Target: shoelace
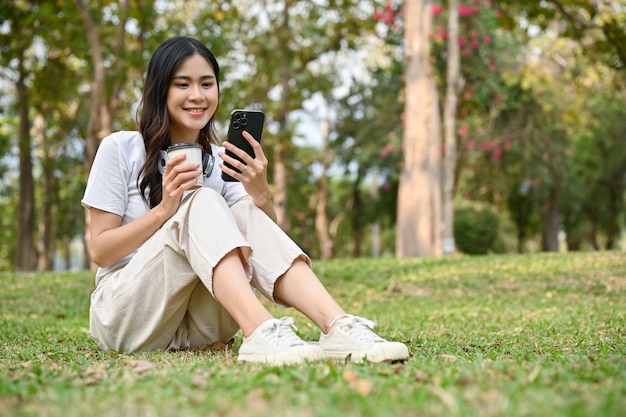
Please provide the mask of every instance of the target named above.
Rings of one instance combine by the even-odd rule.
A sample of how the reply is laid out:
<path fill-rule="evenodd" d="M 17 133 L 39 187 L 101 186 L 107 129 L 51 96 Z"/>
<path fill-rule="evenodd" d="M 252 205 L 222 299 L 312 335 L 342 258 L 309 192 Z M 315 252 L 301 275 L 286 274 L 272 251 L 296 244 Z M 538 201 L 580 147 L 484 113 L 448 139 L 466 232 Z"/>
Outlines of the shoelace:
<path fill-rule="evenodd" d="M 277 321 L 274 321 L 272 325 L 263 330 L 263 333 L 273 340 L 276 345 L 281 348 L 288 348 L 297 345 L 303 344 L 302 340 L 293 330 L 297 330 L 292 317 L 284 317 Z"/>
<path fill-rule="evenodd" d="M 353 316 L 349 316 L 337 322 L 337 326 L 339 326 L 354 339 L 367 343 L 382 342 L 385 340 L 372 331 L 376 324 L 372 321 L 361 317 Z"/>

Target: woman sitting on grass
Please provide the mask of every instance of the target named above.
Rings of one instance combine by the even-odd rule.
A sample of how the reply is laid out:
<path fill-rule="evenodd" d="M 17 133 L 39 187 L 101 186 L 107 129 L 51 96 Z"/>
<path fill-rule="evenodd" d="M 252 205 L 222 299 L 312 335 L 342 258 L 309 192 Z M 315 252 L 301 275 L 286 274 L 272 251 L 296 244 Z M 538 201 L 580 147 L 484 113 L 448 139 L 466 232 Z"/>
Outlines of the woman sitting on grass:
<path fill-rule="evenodd" d="M 100 348 L 127 352 L 195 348 L 217 343 L 228 343 L 241 328 L 244 338 L 238 354 L 238 360 L 281 365 L 333 358 L 375 362 L 408 359 L 409 351 L 405 344 L 385 340 L 373 332 L 373 323 L 363 318 L 347 314 L 330 295 L 311 268 L 311 260 L 277 225 L 267 179 L 267 160 L 261 147 L 250 134 L 243 134 L 255 151 L 255 159 L 227 142 L 218 148 L 213 120 L 219 103 L 219 66 L 213 54 L 200 42 L 192 38 L 177 37 L 167 40 L 155 52 L 148 66 L 138 132 L 123 131 L 112 134 L 103 140 L 96 155 L 82 203 L 91 214 L 89 252 L 98 268 L 90 310 L 90 333 Z M 204 171 L 200 164 L 184 162 L 184 155 L 167 160 L 163 174 L 159 172 L 160 152 L 170 145 L 188 142 L 199 143 L 206 153 L 214 155 L 222 171 L 239 181 L 225 183 L 216 168 L 204 180 L 203 187 L 192 191 L 196 178 Z M 258 299 L 252 287 L 276 304 L 296 308 L 319 326 L 321 333 L 318 344 L 304 342 L 293 330 L 293 318 L 274 319 Z M 225 148 L 242 158 L 241 162 L 225 154 Z M 225 167 L 224 162 L 231 164 L 236 170 Z"/>

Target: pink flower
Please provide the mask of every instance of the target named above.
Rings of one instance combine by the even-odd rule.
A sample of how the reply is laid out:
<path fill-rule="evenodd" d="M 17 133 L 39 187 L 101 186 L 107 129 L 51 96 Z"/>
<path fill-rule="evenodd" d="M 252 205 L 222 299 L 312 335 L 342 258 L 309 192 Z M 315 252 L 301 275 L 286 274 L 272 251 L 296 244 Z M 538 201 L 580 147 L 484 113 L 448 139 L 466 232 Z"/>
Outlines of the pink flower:
<path fill-rule="evenodd" d="M 504 140 L 504 148 L 507 149 L 507 150 L 511 148 L 513 144 L 513 140 L 512 138 L 508 138 Z"/>
<path fill-rule="evenodd" d="M 490 44 L 492 43 L 492 39 L 491 36 L 487 35 L 483 37 L 483 43 L 486 44 Z"/>
<path fill-rule="evenodd" d="M 476 142 L 474 139 L 469 139 L 466 145 L 466 147 L 469 151 L 470 150 L 474 149 Z"/>
<path fill-rule="evenodd" d="M 383 14 L 380 10 L 376 10 L 374 13 L 373 17 L 375 20 L 379 20 L 381 19 Z"/>
<path fill-rule="evenodd" d="M 502 157 L 503 153 L 501 148 L 499 147 L 495 147 L 493 151 L 492 158 L 494 161 L 498 161 L 502 159 Z"/>
<path fill-rule="evenodd" d="M 471 46 L 473 49 L 477 49 L 479 46 L 479 45 L 478 41 L 474 40 L 471 42 Z"/>
<path fill-rule="evenodd" d="M 459 46 L 462 46 L 467 42 L 465 38 L 461 36 L 458 37 L 458 42 Z"/>
<path fill-rule="evenodd" d="M 459 5 L 459 16 L 462 17 L 468 17 L 472 15 L 474 10 L 474 8 L 469 5 L 463 3 Z"/>
<path fill-rule="evenodd" d="M 480 148 L 481 150 L 486 151 L 492 149 L 492 145 L 491 142 L 485 142 L 481 144 Z"/>
<path fill-rule="evenodd" d="M 478 36 L 478 31 L 476 30 L 472 30 L 469 32 L 469 36 L 473 39 L 477 38 Z"/>
<path fill-rule="evenodd" d="M 469 132 L 469 127 L 466 125 L 464 124 L 460 126 L 457 131 L 458 135 L 462 137 L 466 137 L 467 136 Z"/>
<path fill-rule="evenodd" d="M 380 157 L 382 158 L 386 158 L 389 154 L 393 153 L 393 147 L 391 144 L 387 143 L 379 153 Z"/>
<path fill-rule="evenodd" d="M 443 10 L 443 6 L 438 4 L 432 4 L 431 7 L 431 11 L 434 17 L 440 14 Z"/>
<path fill-rule="evenodd" d="M 394 20 L 394 16 L 392 11 L 388 10 L 386 10 L 383 14 L 383 22 L 386 24 L 392 24 Z"/>

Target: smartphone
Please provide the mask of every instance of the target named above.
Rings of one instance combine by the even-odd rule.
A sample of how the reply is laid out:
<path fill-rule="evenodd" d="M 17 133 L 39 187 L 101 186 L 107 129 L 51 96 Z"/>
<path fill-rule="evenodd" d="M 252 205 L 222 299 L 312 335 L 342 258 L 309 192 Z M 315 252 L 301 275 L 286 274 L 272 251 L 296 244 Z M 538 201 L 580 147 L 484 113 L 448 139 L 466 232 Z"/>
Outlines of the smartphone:
<path fill-rule="evenodd" d="M 242 135 L 244 130 L 251 134 L 260 144 L 264 125 L 264 112 L 256 110 L 235 109 L 231 112 L 227 140 L 244 151 L 253 158 L 255 157 L 254 149 Z M 222 172 L 222 178 L 224 181 L 235 182 L 238 180 Z M 227 150 L 226 154 L 240 161 L 242 159 Z M 225 162 L 225 166 L 240 172 L 238 169 Z"/>

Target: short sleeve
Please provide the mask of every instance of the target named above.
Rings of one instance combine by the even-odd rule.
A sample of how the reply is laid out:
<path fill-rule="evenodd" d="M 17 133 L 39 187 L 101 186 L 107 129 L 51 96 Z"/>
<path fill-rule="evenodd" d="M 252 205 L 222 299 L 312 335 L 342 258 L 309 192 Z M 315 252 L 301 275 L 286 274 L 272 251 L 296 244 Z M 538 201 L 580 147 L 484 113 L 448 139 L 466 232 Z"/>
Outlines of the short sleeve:
<path fill-rule="evenodd" d="M 91 169 L 83 198 L 80 203 L 87 208 L 95 208 L 122 216 L 125 214 L 128 204 L 128 198 L 129 194 L 128 185 L 130 174 L 124 160 L 120 154 L 119 143 L 110 137 L 106 137 L 101 143 L 96 154 L 93 165 Z"/>

